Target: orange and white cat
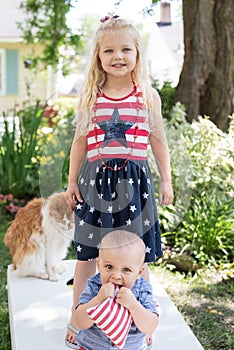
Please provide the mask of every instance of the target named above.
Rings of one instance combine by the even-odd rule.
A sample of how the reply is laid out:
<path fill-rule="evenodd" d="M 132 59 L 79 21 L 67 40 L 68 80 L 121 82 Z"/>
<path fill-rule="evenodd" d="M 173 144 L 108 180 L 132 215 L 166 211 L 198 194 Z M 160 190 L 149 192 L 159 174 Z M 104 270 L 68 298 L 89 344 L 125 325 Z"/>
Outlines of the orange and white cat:
<path fill-rule="evenodd" d="M 9 247 L 13 262 L 14 275 L 21 277 L 30 276 L 44 279 L 48 279 L 52 281 L 57 281 L 60 275 L 64 270 L 61 260 L 66 257 L 68 248 L 72 242 L 74 231 L 74 218 L 73 211 L 67 203 L 65 198 L 64 193 L 55 193 L 46 199 L 38 198 L 32 200 L 18 212 L 8 229 L 5 235 L 4 240 L 5 245 Z"/>

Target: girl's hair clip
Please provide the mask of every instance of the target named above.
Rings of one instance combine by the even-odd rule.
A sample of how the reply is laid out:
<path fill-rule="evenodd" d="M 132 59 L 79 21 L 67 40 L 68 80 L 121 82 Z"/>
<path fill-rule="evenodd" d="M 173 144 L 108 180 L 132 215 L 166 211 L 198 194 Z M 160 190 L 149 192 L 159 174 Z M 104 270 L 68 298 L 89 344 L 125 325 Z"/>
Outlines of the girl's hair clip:
<path fill-rule="evenodd" d="M 116 19 L 120 17 L 117 15 L 110 14 L 106 16 L 105 17 L 100 19 L 100 22 L 103 23 L 109 20 Z"/>

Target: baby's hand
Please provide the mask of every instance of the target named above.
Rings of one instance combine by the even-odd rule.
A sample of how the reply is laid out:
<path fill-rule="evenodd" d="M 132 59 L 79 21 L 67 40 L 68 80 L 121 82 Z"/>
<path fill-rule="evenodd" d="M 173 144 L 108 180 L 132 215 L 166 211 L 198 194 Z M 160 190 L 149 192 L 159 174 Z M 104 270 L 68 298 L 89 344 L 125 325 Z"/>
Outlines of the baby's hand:
<path fill-rule="evenodd" d="M 101 302 L 105 300 L 109 297 L 113 297 L 114 293 L 114 288 L 115 290 L 114 284 L 110 282 L 103 284 L 97 296 L 99 300 L 99 302 Z"/>
<path fill-rule="evenodd" d="M 116 302 L 123 306 L 129 310 L 131 311 L 132 308 L 134 308 L 134 306 L 137 301 L 134 295 L 131 290 L 125 287 L 121 287 L 118 293 L 117 294 L 116 298 Z"/>

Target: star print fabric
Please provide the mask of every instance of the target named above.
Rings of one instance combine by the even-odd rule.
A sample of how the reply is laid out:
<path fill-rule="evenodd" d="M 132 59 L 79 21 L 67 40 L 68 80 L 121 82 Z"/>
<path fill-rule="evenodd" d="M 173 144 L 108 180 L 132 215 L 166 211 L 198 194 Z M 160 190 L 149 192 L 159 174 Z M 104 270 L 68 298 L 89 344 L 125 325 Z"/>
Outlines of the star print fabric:
<path fill-rule="evenodd" d="M 128 161 L 125 167 L 118 171 L 112 171 L 103 166 L 100 161 L 90 162 L 86 161 L 82 170 L 79 182 L 79 188 L 84 202 L 78 202 L 75 211 L 75 243 L 77 251 L 77 256 L 79 260 L 86 260 L 98 257 L 98 246 L 102 237 L 107 233 L 115 229 L 124 229 L 136 233 L 143 238 L 146 245 L 146 262 L 151 262 L 162 255 L 161 247 L 160 230 L 157 215 L 153 181 L 147 161 Z M 106 162 L 112 167 L 121 166 L 124 159 L 113 159 Z"/>

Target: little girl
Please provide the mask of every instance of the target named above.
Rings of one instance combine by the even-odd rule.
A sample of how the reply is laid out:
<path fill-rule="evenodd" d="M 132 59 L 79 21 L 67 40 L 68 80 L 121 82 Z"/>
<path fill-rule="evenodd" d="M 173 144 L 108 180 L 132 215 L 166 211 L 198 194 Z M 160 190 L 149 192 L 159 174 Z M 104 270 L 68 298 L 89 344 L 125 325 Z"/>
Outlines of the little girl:
<path fill-rule="evenodd" d="M 161 114 L 161 102 L 158 94 L 151 86 L 146 71 L 146 66 L 143 55 L 144 50 L 138 33 L 134 26 L 117 16 L 110 17 L 106 16 L 96 32 L 87 77 L 79 98 L 78 113 L 76 132 L 70 154 L 70 164 L 68 186 L 66 193 L 67 199 L 72 206 L 76 206 L 75 213 L 75 245 L 77 253 L 77 261 L 74 278 L 74 286 L 72 315 L 66 337 L 66 344 L 72 347 L 75 342 L 75 332 L 76 324 L 74 316 L 74 308 L 77 303 L 89 277 L 95 275 L 96 265 L 95 259 L 98 255 L 98 247 L 103 236 L 114 229 L 131 231 L 136 233 L 143 239 L 146 246 L 145 262 L 153 262 L 162 255 L 159 223 L 158 222 L 153 182 L 147 159 L 147 147 L 148 139 L 160 174 L 160 182 L 158 199 L 160 204 L 165 205 L 172 203 L 173 195 L 171 180 L 170 159 Z"/>

